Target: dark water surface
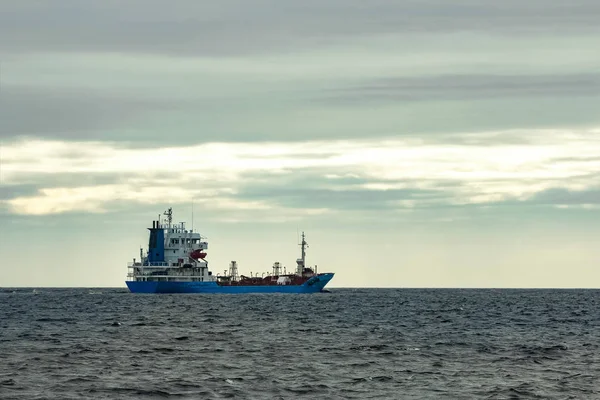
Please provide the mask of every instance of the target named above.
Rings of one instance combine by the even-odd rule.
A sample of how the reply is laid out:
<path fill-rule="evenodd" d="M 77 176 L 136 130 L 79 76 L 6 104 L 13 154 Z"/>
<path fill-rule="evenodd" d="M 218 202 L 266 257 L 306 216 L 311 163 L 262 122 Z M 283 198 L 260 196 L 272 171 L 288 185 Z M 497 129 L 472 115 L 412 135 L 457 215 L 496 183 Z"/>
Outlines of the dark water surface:
<path fill-rule="evenodd" d="M 332 289 L 332 293 L 302 295 L 280 294 L 256 295 L 139 295 L 118 289 L 18 289 L 0 289 L 0 399 L 248 398 L 273 399 L 284 398 L 384 398 L 407 399 L 428 398 L 473 399 L 600 399 L 600 290 L 438 290 Z"/>

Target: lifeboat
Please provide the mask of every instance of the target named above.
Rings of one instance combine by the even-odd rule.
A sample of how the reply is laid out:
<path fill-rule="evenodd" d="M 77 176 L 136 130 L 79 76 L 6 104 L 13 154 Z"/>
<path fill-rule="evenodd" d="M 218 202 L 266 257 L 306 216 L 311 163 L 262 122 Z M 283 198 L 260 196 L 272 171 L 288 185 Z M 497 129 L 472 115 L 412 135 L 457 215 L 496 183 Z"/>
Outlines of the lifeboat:
<path fill-rule="evenodd" d="M 204 260 L 207 255 L 207 253 L 198 249 L 196 250 L 195 250 L 190 253 L 190 257 L 195 260 L 201 259 Z"/>

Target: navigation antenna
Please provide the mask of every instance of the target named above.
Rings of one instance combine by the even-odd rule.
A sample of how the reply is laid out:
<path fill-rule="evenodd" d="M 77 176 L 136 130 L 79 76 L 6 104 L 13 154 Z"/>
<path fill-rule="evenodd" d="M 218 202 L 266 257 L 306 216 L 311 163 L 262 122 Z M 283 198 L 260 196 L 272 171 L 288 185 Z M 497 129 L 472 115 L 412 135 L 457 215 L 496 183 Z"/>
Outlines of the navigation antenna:
<path fill-rule="evenodd" d="M 169 228 L 171 228 L 172 218 L 172 209 L 171 207 L 163 214 L 167 216 L 167 220 Z"/>

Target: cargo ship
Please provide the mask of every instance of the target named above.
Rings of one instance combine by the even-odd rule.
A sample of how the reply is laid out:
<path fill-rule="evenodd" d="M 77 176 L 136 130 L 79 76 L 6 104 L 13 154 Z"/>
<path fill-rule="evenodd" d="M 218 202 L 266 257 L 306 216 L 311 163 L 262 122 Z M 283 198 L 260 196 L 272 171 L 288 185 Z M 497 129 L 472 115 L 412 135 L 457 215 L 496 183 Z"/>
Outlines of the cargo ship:
<path fill-rule="evenodd" d="M 152 226 L 149 230 L 149 243 L 146 253 L 140 248 L 140 259 L 129 262 L 126 284 L 132 293 L 220 293 L 228 294 L 241 293 L 312 293 L 323 292 L 326 285 L 333 278 L 334 273 L 317 273 L 317 266 L 309 267 L 305 265 L 307 243 L 303 232 L 301 238 L 301 257 L 296 260 L 295 270 L 289 274 L 279 261 L 271 266 L 271 272 L 247 276 L 238 274 L 238 261 L 231 261 L 228 270 L 224 270 L 224 275 L 213 274 L 208 265 L 207 257 L 208 239 L 192 229 L 186 229 L 185 222 L 173 223 L 172 207 L 157 219 L 152 222 Z"/>

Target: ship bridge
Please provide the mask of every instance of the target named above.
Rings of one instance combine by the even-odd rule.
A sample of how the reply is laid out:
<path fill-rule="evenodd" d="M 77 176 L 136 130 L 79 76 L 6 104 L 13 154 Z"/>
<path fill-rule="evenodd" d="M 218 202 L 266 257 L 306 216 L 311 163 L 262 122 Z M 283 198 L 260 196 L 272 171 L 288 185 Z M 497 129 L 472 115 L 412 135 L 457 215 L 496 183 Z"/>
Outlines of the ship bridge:
<path fill-rule="evenodd" d="M 148 251 L 145 258 L 140 248 L 140 263 L 135 260 L 127 266 L 133 270 L 128 276 L 138 280 L 164 280 L 168 281 L 179 280 L 203 281 L 215 279 L 208 269 L 208 264 L 206 260 L 208 245 L 207 238 L 195 231 L 186 229 L 185 222 L 177 223 L 172 223 L 172 210 L 170 209 L 165 213 L 166 217 L 161 223 L 160 218 L 152 222 L 152 228 L 147 228 L 150 232 Z"/>
<path fill-rule="evenodd" d="M 180 224 L 170 224 L 166 226 L 160 226 L 165 230 L 164 249 L 164 255 L 165 261 L 183 258 L 184 260 L 189 257 L 197 261 L 199 259 L 204 259 L 208 248 L 208 243 L 205 238 L 200 235 L 201 234 L 185 228 L 185 223 L 181 222 Z"/>

